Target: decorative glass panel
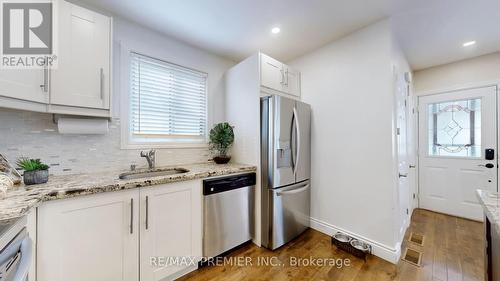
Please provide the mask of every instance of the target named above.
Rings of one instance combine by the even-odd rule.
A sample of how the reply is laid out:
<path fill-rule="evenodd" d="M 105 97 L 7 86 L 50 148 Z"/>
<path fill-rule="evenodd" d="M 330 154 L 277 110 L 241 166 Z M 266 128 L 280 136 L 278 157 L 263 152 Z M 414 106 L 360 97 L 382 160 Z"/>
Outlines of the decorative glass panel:
<path fill-rule="evenodd" d="M 481 157 L 481 98 L 429 104 L 428 109 L 428 117 L 429 123 L 428 130 L 429 156 L 436 156 L 476 157 Z"/>

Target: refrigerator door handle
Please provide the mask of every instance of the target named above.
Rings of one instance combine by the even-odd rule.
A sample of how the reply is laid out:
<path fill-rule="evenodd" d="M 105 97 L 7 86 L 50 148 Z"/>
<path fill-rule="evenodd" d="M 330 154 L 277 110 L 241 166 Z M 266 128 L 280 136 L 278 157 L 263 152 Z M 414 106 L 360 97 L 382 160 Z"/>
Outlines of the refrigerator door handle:
<path fill-rule="evenodd" d="M 284 191 L 280 191 L 276 193 L 276 196 L 288 195 L 293 194 L 300 193 L 309 189 L 310 188 L 310 184 L 306 184 L 305 186 L 298 188 Z"/>
<path fill-rule="evenodd" d="M 300 157 L 301 142 L 300 135 L 300 127 L 298 119 L 300 119 L 299 118 L 296 107 L 294 107 L 293 110 L 293 118 L 295 123 L 296 135 L 296 140 L 297 142 L 295 154 L 295 161 L 293 171 L 294 175 L 296 174 L 299 163 Z"/>
<path fill-rule="evenodd" d="M 291 155 L 290 160 L 293 173 L 295 174 L 296 158 L 295 159 L 296 155 L 294 153 L 294 152 L 296 149 L 294 141 L 295 124 L 295 118 L 296 118 L 294 113 L 292 113 L 291 127 L 290 134 L 290 145 Z"/>

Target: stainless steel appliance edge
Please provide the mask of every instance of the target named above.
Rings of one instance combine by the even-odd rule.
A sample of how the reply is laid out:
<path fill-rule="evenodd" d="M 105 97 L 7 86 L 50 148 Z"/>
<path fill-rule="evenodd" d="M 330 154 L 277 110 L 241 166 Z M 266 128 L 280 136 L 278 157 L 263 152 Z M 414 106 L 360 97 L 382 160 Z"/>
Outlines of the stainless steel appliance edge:
<path fill-rule="evenodd" d="M 261 236 L 262 246 L 271 249 L 276 249 L 297 236 L 309 227 L 310 205 L 310 194 L 311 190 L 310 179 L 310 107 L 305 103 L 284 97 L 275 95 L 261 98 L 261 198 L 262 214 L 261 221 L 262 225 Z"/>

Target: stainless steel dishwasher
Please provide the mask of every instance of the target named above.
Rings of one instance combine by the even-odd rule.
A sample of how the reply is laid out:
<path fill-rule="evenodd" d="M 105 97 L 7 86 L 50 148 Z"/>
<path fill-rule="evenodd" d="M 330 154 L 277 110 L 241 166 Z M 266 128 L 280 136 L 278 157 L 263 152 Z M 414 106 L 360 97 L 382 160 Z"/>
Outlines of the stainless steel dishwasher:
<path fill-rule="evenodd" d="M 252 239 L 253 234 L 254 208 L 254 188 L 256 181 L 256 173 L 246 173 L 203 180 L 204 209 L 203 236 L 203 257 L 216 257 Z"/>

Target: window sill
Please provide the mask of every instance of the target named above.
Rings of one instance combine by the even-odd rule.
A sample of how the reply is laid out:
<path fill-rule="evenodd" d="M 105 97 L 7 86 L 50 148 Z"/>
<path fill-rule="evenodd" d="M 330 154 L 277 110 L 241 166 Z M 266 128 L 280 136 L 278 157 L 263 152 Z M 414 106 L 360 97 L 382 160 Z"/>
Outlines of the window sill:
<path fill-rule="evenodd" d="M 197 149 L 208 148 L 208 144 L 206 143 L 164 143 L 160 144 L 156 143 L 122 143 L 120 148 L 124 150 L 129 149 L 131 150 L 136 149 L 150 149 L 155 148 L 160 149 L 164 148 L 165 149 Z"/>

